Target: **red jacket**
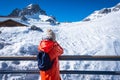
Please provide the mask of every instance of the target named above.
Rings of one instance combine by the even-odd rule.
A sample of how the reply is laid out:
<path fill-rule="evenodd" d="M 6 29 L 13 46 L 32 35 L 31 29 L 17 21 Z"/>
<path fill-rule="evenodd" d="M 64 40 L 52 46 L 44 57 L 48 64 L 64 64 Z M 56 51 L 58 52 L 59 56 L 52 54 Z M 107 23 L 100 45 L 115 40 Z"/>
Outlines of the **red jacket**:
<path fill-rule="evenodd" d="M 51 69 L 50 69 L 46 71 L 40 71 L 41 80 L 61 80 L 60 77 L 59 68 L 59 64 L 58 57 L 63 53 L 63 49 L 62 48 L 56 41 L 46 40 L 42 40 L 39 45 L 38 48 L 38 50 L 40 50 L 45 52 L 49 54 L 51 60 L 55 59 Z"/>

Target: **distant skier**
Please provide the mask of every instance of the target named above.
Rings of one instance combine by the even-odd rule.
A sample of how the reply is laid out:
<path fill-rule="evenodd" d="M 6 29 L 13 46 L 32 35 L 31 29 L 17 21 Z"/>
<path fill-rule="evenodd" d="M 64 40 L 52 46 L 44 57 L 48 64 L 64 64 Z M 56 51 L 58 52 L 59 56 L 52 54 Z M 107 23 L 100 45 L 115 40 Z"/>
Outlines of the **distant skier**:
<path fill-rule="evenodd" d="M 38 50 L 46 53 L 49 55 L 51 61 L 53 61 L 52 67 L 50 69 L 46 70 L 40 70 L 40 72 L 41 80 L 61 80 L 60 76 L 59 65 L 58 57 L 63 53 L 63 50 L 61 46 L 57 43 L 55 33 L 50 29 L 48 29 L 47 32 L 46 36 L 44 38 L 40 43 L 38 47 Z"/>

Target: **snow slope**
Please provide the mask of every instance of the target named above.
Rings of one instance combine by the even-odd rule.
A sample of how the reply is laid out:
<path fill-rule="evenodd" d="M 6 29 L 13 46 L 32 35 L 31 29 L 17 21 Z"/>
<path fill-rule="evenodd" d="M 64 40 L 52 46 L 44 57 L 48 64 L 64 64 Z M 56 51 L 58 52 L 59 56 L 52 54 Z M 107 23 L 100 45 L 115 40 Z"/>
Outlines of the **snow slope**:
<path fill-rule="evenodd" d="M 0 29 L 1 33 L 0 34 L 0 55 L 3 56 L 20 56 L 18 55 L 27 56 L 35 56 L 37 53 L 37 47 L 39 43 L 39 42 L 45 34 L 46 29 L 50 28 L 55 32 L 57 36 L 57 40 L 64 49 L 64 54 L 62 55 L 120 55 L 120 15 L 120 10 L 116 12 L 110 13 L 107 15 L 93 21 L 83 22 L 62 23 L 59 25 L 55 25 L 53 26 L 46 23 L 42 23 L 38 21 L 31 21 L 30 23 L 35 25 L 42 29 L 44 31 L 43 32 L 36 30 L 31 30 L 30 27 L 15 27 L 17 28 L 1 27 Z M 120 63 L 118 62 L 110 62 L 104 61 L 106 62 L 98 61 L 72 61 L 60 61 L 60 69 L 63 70 L 103 70 L 110 71 L 108 70 L 115 71 L 120 71 Z M 119 80 L 120 76 L 104 75 L 79 75 L 61 74 L 62 79 L 65 80 Z M 13 61 L 8 62 L 4 61 L 0 61 L 0 69 L 4 70 L 5 69 L 15 69 L 13 70 L 22 69 L 28 70 L 31 69 L 37 69 L 37 64 L 36 62 L 28 61 L 29 62 Z M 3 80 L 37 80 L 39 79 L 39 75 L 30 75 L 14 74 L 10 74 L 8 75 L 0 75 L 0 79 Z"/>
<path fill-rule="evenodd" d="M 113 7 L 107 8 L 102 8 L 104 9 L 94 11 L 93 13 L 84 19 L 84 21 L 96 20 L 97 19 L 107 15 L 110 13 L 112 13 L 116 12 L 120 10 L 120 3 L 119 3 Z"/>

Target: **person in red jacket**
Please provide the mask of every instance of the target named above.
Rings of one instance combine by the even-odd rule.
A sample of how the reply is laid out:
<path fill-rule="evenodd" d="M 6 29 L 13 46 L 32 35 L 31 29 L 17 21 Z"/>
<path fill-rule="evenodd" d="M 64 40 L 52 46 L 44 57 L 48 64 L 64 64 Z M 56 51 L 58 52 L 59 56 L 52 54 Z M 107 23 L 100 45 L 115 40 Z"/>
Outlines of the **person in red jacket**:
<path fill-rule="evenodd" d="M 46 36 L 40 43 L 38 47 L 39 52 L 40 51 L 43 51 L 47 53 L 49 54 L 47 55 L 49 55 L 51 60 L 54 60 L 54 62 L 51 69 L 50 69 L 46 71 L 40 71 L 41 80 L 61 80 L 60 76 L 59 65 L 58 57 L 62 54 L 63 54 L 63 48 L 57 43 L 55 33 L 50 29 L 48 29 L 47 32 Z"/>

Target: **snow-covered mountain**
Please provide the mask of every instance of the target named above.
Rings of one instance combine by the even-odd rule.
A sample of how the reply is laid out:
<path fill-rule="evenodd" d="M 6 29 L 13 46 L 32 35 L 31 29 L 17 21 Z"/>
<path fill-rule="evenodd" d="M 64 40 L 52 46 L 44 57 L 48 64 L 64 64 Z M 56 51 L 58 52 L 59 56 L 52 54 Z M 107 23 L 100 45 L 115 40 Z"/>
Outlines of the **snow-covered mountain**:
<path fill-rule="evenodd" d="M 50 28 L 51 29 L 56 33 L 58 43 L 62 46 L 64 50 L 64 54 L 62 55 L 119 55 L 120 57 L 120 10 L 119 10 L 115 12 L 113 12 L 113 11 L 108 14 L 107 15 L 97 19 L 88 21 L 73 22 L 71 23 L 62 23 L 59 25 L 55 25 L 54 27 L 51 25 L 46 24 L 48 23 L 42 23 L 38 21 L 31 20 L 31 23 L 36 25 L 37 27 L 38 28 L 34 29 L 30 27 L 16 27 L 12 28 L 8 27 L 0 27 L 0 55 L 3 56 L 20 56 L 18 55 L 25 56 L 34 56 L 38 53 L 37 48 L 39 42 L 45 34 L 45 31 Z M 117 62 L 112 61 L 114 62 L 104 61 L 106 62 L 100 61 L 60 61 L 60 69 L 63 70 L 91 70 L 116 71 L 120 71 L 120 65 L 119 61 Z M 119 80 L 120 76 L 114 75 L 83 75 L 79 74 L 75 75 L 69 74 L 61 74 L 62 80 Z M 24 69 L 25 70 L 33 69 L 37 69 L 37 62 L 27 61 L 29 62 L 21 61 L 13 61 L 9 62 L 5 61 L 0 61 L 0 69 L 5 70 L 11 69 L 12 70 Z M 31 74 L 26 75 L 20 74 L 14 74 L 4 75 L 0 74 L 0 80 L 39 80 L 39 75 Z"/>
<path fill-rule="evenodd" d="M 83 20 L 84 21 L 89 21 L 97 19 L 107 15 L 111 13 L 112 13 L 116 12 L 120 10 L 120 3 L 119 3 L 113 7 L 109 8 L 104 8 L 100 10 L 95 11 L 90 15 Z"/>
<path fill-rule="evenodd" d="M 26 7 L 22 9 L 17 9 L 19 8 L 14 9 L 8 16 L 13 17 L 11 16 L 16 17 L 22 17 L 20 18 L 24 21 L 28 21 L 26 22 L 30 24 L 29 22 L 32 20 L 36 21 L 34 20 L 42 22 L 48 22 L 53 25 L 57 24 L 58 23 L 56 19 L 54 19 L 56 18 L 52 16 L 48 16 L 46 12 L 40 8 L 41 7 L 37 4 L 31 4 Z M 42 16 L 44 17 L 41 17 Z"/>

